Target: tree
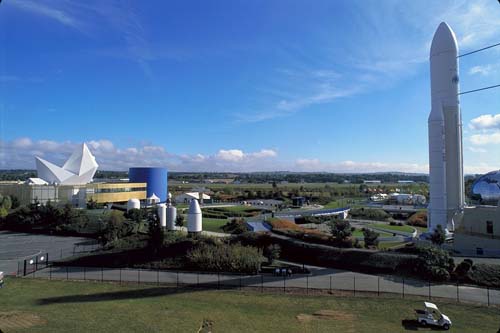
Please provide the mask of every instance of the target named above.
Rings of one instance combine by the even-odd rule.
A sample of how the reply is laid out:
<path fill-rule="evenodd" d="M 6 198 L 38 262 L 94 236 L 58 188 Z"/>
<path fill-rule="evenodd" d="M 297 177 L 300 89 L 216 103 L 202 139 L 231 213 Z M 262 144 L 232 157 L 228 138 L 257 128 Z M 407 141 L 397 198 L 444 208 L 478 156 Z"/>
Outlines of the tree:
<path fill-rule="evenodd" d="M 352 235 L 352 232 L 351 227 L 349 222 L 345 220 L 341 220 L 337 221 L 331 221 L 329 225 L 330 225 L 330 230 L 333 237 L 338 240 L 341 241 L 345 240 Z"/>
<path fill-rule="evenodd" d="M 5 197 L 1 198 L 1 202 L 0 206 L 8 211 L 9 210 L 12 208 L 12 202 L 10 196 L 3 196 Z"/>
<path fill-rule="evenodd" d="M 379 242 L 378 238 L 380 234 L 372 230 L 365 228 L 363 231 L 365 246 L 365 248 L 376 247 L 377 247 Z"/>
<path fill-rule="evenodd" d="M 436 280 L 445 281 L 450 278 L 450 274 L 453 270 L 455 266 L 453 259 L 449 256 L 448 252 L 436 247 L 429 246 L 429 247 L 420 248 L 417 261 L 414 267 L 415 273 L 427 279 L 432 279 Z"/>
<path fill-rule="evenodd" d="M 129 211 L 125 213 L 125 217 L 137 223 L 139 223 L 141 222 L 143 218 L 143 214 L 141 210 L 139 209 L 133 208 L 135 209 L 130 209 Z"/>
<path fill-rule="evenodd" d="M 184 225 L 184 221 L 185 219 L 183 215 L 182 214 L 178 214 L 176 219 L 175 224 L 177 227 L 183 227 Z"/>
<path fill-rule="evenodd" d="M 19 207 L 20 205 L 19 199 L 15 196 L 9 196 L 11 197 L 12 205 L 11 209 L 15 209 Z"/>
<path fill-rule="evenodd" d="M 104 230 L 103 237 L 104 242 L 106 243 L 114 241 L 118 239 L 121 233 L 125 219 L 122 212 L 116 210 L 112 210 L 109 215 L 107 219 L 106 229 Z"/>
<path fill-rule="evenodd" d="M 153 256 L 157 256 L 160 252 L 163 245 L 164 237 L 164 233 L 157 215 L 155 211 L 152 213 L 148 214 L 148 235 L 149 237 L 148 242 L 148 246 L 150 249 Z"/>
<path fill-rule="evenodd" d="M 269 264 L 272 264 L 273 261 L 279 259 L 281 252 L 281 247 L 277 244 L 271 244 L 264 249 L 264 255 L 267 259 Z"/>
<path fill-rule="evenodd" d="M 446 239 L 445 232 L 442 227 L 441 225 L 437 225 L 437 226 L 434 230 L 434 231 L 431 235 L 431 240 L 433 244 L 440 246 L 444 243 Z"/>

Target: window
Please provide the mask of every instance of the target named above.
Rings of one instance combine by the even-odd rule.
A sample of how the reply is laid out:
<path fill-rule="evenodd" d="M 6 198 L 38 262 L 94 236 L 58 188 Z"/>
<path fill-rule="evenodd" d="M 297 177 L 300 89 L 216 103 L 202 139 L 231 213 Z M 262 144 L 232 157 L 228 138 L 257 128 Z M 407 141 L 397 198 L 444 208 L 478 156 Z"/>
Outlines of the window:
<path fill-rule="evenodd" d="M 486 232 L 489 234 L 493 234 L 493 222 L 491 221 L 486 221 Z"/>

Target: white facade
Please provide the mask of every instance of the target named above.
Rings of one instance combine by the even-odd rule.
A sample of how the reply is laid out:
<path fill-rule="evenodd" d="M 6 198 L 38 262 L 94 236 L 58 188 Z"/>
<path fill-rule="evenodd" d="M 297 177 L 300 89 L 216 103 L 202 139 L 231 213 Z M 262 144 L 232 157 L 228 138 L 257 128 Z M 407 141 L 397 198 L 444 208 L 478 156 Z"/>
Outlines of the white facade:
<path fill-rule="evenodd" d="M 428 212 L 428 228 L 431 233 L 439 224 L 447 231 L 453 231 L 455 223 L 460 221 L 465 204 L 462 153 L 462 124 L 459 106 L 458 61 L 458 47 L 455 35 L 449 26 L 444 22 L 439 25 L 432 42 L 430 53 L 431 99 L 432 106 L 428 121 L 429 139 L 430 194 L 430 200 Z"/>
<path fill-rule="evenodd" d="M 167 226 L 167 222 L 166 205 L 164 204 L 159 204 L 157 207 L 157 211 L 161 227 L 166 228 Z"/>
<path fill-rule="evenodd" d="M 175 202 L 178 203 L 187 203 L 191 202 L 192 199 L 200 200 L 200 197 L 203 201 L 208 200 L 210 200 L 210 196 L 204 193 L 200 192 L 189 192 L 182 194 L 175 197 Z M 204 202 L 199 202 L 202 203 Z"/>
<path fill-rule="evenodd" d="M 96 171 L 97 171 L 98 165 L 95 160 L 95 159 L 84 142 L 69 158 L 62 167 L 58 166 L 39 157 L 35 157 L 38 176 L 40 178 L 51 184 L 72 185 L 83 185 L 91 182 Z"/>

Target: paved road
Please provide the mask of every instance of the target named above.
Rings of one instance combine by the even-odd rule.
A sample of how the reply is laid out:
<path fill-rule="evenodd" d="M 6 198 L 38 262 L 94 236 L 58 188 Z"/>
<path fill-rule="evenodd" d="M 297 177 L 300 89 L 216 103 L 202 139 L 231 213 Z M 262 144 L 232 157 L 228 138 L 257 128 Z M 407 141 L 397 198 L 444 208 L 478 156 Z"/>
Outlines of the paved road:
<path fill-rule="evenodd" d="M 403 295 L 415 295 L 434 298 L 438 297 L 447 298 L 464 302 L 469 302 L 500 305 L 500 290 L 497 290 L 466 286 L 460 286 L 448 284 L 429 284 L 425 282 L 414 280 L 404 280 L 398 277 L 390 276 L 378 276 L 312 266 L 308 266 L 311 272 L 310 276 L 297 274 L 291 277 L 283 277 L 268 275 L 245 275 L 213 274 L 144 270 L 100 268 L 60 267 L 54 267 L 45 269 L 27 277 L 62 279 L 107 281 L 124 281 L 134 283 L 142 283 L 165 284 L 182 286 L 187 285 L 211 288 L 232 288 L 247 287 L 288 289 L 293 288 L 310 289 L 376 292 Z"/>
<path fill-rule="evenodd" d="M 89 244 L 94 240 L 80 237 L 67 237 L 46 235 L 23 233 L 4 231 L 0 231 L 0 270 L 7 274 L 11 274 L 17 271 L 18 266 L 18 262 L 26 258 L 30 258 L 38 254 L 44 254 L 49 253 L 49 258 L 63 258 L 72 255 L 75 246 L 81 249 L 86 246 L 91 247 Z"/>

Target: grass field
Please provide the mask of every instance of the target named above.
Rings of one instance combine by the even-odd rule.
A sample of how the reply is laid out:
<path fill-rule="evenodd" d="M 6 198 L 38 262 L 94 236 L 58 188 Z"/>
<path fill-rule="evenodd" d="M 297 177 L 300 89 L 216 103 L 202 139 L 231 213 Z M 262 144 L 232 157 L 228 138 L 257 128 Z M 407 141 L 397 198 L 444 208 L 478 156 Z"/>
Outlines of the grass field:
<path fill-rule="evenodd" d="M 207 231 L 218 232 L 225 232 L 220 228 L 224 225 L 229 221 L 225 219 L 203 218 L 203 230 Z"/>
<path fill-rule="evenodd" d="M 409 226 L 405 225 L 401 226 L 386 224 L 374 224 L 370 226 L 381 228 L 388 230 L 392 230 L 397 231 L 406 232 L 410 233 L 413 232 L 413 228 Z"/>
<path fill-rule="evenodd" d="M 178 292 L 173 288 L 150 287 L 129 285 L 120 287 L 118 284 L 37 280 L 8 278 L 4 289 L 0 289 L 0 328 L 5 332 L 206 332 L 200 329 L 204 322 L 214 332 L 381 332 L 433 331 L 429 329 L 414 329 L 414 309 L 422 306 L 422 301 L 395 299 L 357 297 L 289 295 L 260 293 L 256 291 L 204 291 L 182 290 Z M 499 326 L 498 309 L 466 305 L 438 303 L 439 308 L 450 317 L 454 325 L 450 332 L 496 332 Z"/>
<path fill-rule="evenodd" d="M 363 231 L 360 229 L 356 228 L 354 232 L 353 231 L 352 236 L 357 237 L 364 237 Z M 379 232 L 379 237 L 389 237 L 393 235 L 385 232 L 380 231 L 376 231 L 378 234 Z"/>

